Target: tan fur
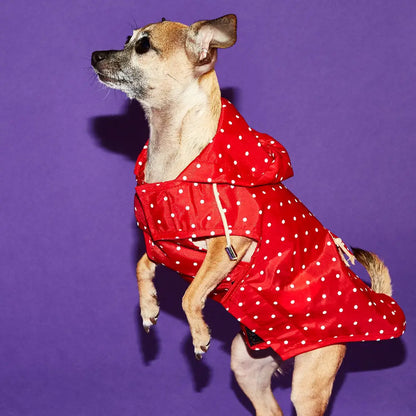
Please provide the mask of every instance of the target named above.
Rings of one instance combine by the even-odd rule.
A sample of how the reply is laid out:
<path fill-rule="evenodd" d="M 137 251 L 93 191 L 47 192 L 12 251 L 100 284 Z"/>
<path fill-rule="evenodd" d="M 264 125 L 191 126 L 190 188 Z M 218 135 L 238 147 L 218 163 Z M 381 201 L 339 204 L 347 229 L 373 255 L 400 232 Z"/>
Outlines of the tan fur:
<path fill-rule="evenodd" d="M 383 293 L 392 296 L 392 289 L 391 280 L 388 268 L 386 267 L 384 263 L 376 254 L 357 248 L 352 248 L 354 255 L 361 264 L 366 268 L 369 275 L 371 279 L 371 286 L 374 291 L 378 293 Z"/>
<path fill-rule="evenodd" d="M 101 81 L 113 88 L 118 88 L 142 104 L 150 125 L 150 137 L 145 179 L 149 183 L 174 179 L 201 151 L 215 135 L 221 110 L 220 91 L 214 68 L 217 56 L 217 48 L 231 47 L 236 42 L 236 19 L 233 14 L 214 20 L 197 22 L 189 27 L 179 23 L 165 22 L 149 25 L 134 31 L 133 36 L 122 51 L 102 51 L 93 53 L 92 63 Z M 206 240 L 207 254 L 197 274 L 183 296 L 182 304 L 192 335 L 195 356 L 200 359 L 209 347 L 210 333 L 202 314 L 207 296 L 245 255 L 249 255 L 253 241 L 245 237 L 231 236 L 232 243 L 238 255 L 237 263 L 230 261 L 224 250 L 226 237 L 214 237 Z M 296 356 L 292 386 L 292 399 L 298 416 L 322 416 L 327 406 L 334 379 L 345 353 L 345 345 L 332 345 Z M 273 351 L 253 352 L 247 348 L 239 333 L 233 341 L 231 355 L 231 367 L 241 388 L 252 402 L 258 416 L 281 416 L 282 412 L 273 395 L 270 386 L 271 376 L 279 367 L 279 359 Z M 144 328 L 148 332 L 158 319 L 159 309 L 155 287 L 153 281 L 156 266 L 145 254 L 137 264 L 137 277 L 140 299 L 141 314 Z M 355 255 L 369 270 L 376 291 L 391 293 L 387 269 L 375 255 L 361 251 Z M 145 54 L 135 54 L 134 44 L 143 36 L 148 36 L 153 48 Z"/>

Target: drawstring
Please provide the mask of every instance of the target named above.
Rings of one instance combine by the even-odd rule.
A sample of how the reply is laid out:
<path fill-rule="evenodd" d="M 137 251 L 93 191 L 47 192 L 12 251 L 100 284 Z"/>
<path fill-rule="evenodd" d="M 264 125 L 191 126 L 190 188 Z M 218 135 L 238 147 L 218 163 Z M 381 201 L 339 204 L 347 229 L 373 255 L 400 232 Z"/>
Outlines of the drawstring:
<path fill-rule="evenodd" d="M 230 232 L 228 226 L 227 220 L 225 216 L 224 212 L 219 196 L 218 188 L 216 183 L 214 183 L 213 186 L 213 190 L 215 199 L 220 216 L 223 224 L 226 240 L 226 244 L 225 250 L 229 256 L 230 260 L 235 261 L 237 260 L 237 255 L 234 249 L 231 244 Z"/>
<path fill-rule="evenodd" d="M 354 255 L 348 250 L 341 238 L 337 237 L 334 237 L 330 231 L 329 233 L 334 241 L 334 242 L 337 247 L 342 259 L 347 266 L 350 267 L 349 261 L 353 265 L 355 265 L 355 261 L 356 259 Z"/>

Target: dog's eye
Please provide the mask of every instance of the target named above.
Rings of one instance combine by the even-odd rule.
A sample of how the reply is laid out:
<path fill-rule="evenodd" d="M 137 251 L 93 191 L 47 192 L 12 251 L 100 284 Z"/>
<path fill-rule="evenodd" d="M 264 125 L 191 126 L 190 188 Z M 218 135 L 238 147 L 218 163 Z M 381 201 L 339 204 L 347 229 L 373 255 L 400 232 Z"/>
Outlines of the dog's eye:
<path fill-rule="evenodd" d="M 125 43 L 125 45 L 127 45 L 131 39 L 131 36 L 127 36 Z"/>
<path fill-rule="evenodd" d="M 143 54 L 149 51 L 150 47 L 151 47 L 149 38 L 148 36 L 144 36 L 137 41 L 135 45 L 135 49 L 138 54 Z"/>

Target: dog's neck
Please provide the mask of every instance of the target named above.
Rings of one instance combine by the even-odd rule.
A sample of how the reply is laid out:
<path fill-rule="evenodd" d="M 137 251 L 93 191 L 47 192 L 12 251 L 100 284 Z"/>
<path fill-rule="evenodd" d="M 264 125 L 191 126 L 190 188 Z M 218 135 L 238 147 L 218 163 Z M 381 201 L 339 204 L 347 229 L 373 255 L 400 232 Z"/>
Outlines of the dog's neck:
<path fill-rule="evenodd" d="M 174 101 L 165 100 L 162 106 L 154 107 L 143 105 L 147 116 L 150 128 L 150 135 L 145 174 L 145 182 L 150 183 L 172 180 L 176 178 L 198 155 L 214 136 L 216 132 L 221 111 L 221 99 L 219 86 L 215 72 L 211 71 L 191 85 Z"/>

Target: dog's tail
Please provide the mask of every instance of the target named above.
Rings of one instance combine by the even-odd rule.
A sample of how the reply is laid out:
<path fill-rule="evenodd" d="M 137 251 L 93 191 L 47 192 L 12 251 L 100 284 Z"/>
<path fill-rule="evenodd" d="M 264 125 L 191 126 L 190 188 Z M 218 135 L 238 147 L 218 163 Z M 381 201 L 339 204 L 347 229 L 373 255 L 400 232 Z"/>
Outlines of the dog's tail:
<path fill-rule="evenodd" d="M 357 248 L 352 248 L 353 253 L 356 258 L 366 269 L 370 277 L 371 281 L 371 286 L 373 290 L 377 293 L 382 293 L 391 296 L 392 294 L 392 287 L 390 274 L 388 269 L 380 258 L 375 254 L 371 252 Z"/>

